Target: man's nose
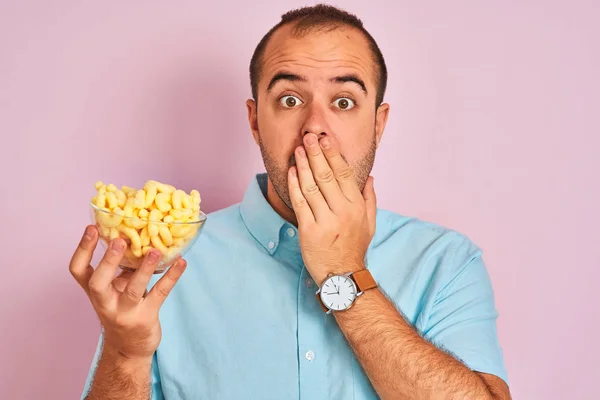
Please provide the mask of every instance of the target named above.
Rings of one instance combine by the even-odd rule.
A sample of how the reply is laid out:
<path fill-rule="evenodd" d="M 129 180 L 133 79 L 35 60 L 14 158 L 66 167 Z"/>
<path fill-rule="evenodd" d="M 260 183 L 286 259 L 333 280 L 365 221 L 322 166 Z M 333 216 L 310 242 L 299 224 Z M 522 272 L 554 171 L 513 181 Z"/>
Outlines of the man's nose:
<path fill-rule="evenodd" d="M 304 121 L 301 132 L 302 132 L 302 137 L 309 133 L 314 133 L 320 138 L 323 136 L 331 134 L 331 131 L 327 121 L 326 110 L 324 107 L 318 104 L 313 104 L 309 108 Z"/>

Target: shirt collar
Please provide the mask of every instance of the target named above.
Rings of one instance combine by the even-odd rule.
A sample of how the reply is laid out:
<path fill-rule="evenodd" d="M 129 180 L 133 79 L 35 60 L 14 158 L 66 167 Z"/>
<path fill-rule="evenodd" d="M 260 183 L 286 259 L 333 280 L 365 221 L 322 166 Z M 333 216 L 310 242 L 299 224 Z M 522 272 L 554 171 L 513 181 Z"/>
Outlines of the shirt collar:
<path fill-rule="evenodd" d="M 256 175 L 252 180 L 247 189 L 240 207 L 240 212 L 242 219 L 248 230 L 255 239 L 272 255 L 275 251 L 279 243 L 281 227 L 288 223 L 272 207 L 268 202 L 266 198 L 267 192 L 267 173 L 262 173 Z"/>

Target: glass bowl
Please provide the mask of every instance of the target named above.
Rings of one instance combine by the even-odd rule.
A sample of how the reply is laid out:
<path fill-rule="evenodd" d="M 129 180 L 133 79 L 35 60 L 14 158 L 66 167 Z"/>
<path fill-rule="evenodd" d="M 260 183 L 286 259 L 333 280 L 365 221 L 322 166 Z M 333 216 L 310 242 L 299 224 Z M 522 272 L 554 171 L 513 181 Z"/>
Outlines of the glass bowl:
<path fill-rule="evenodd" d="M 120 237 L 127 242 L 127 247 L 120 264 L 121 269 L 133 272 L 140 266 L 146 253 L 152 248 L 158 249 L 162 255 L 154 272 L 156 274 L 162 273 L 187 253 L 199 236 L 207 218 L 206 214 L 200 211 L 196 221 L 176 222 L 152 221 L 144 218 L 123 216 L 98 207 L 90 202 L 90 211 L 92 220 L 98 229 L 100 238 L 106 250 L 112 239 Z"/>

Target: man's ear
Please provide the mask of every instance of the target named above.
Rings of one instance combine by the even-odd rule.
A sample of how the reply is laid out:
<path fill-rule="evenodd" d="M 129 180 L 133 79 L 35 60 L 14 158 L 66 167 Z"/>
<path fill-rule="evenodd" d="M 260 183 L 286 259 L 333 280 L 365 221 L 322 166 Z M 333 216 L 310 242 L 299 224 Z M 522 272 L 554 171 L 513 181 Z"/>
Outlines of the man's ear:
<path fill-rule="evenodd" d="M 383 102 L 376 110 L 375 130 L 376 136 L 376 144 L 378 148 L 388 119 L 390 108 L 389 104 Z"/>
<path fill-rule="evenodd" d="M 257 119 L 257 106 L 256 101 L 252 99 L 248 99 L 246 102 L 248 113 L 248 120 L 251 131 L 255 142 L 258 146 L 259 142 L 258 122 Z"/>

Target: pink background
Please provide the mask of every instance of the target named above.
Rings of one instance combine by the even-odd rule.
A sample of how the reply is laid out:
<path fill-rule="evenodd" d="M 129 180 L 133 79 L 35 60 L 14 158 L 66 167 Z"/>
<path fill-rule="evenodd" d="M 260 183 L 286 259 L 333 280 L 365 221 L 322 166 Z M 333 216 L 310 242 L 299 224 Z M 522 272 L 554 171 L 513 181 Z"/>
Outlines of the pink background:
<path fill-rule="evenodd" d="M 598 282 L 600 278 L 599 216 L 600 72 L 596 1 L 451 1 L 389 1 L 345 1 L 336 3 L 361 16 L 383 50 L 391 74 L 387 98 L 392 111 L 374 171 L 380 207 L 438 222 L 467 234 L 483 248 L 496 291 L 500 335 L 515 399 L 600 399 Z M 257 41 L 277 21 L 280 14 L 303 3 L 291 1 L 244 2 L 154 1 L 135 2 L 5 1 L 0 4 L 0 132 L 2 137 L 0 214 L 4 271 L 0 291 L 0 399 L 74 399 L 81 393 L 100 328 L 86 297 L 68 273 L 67 263 L 88 219 L 87 203 L 96 180 L 136 186 L 148 179 L 164 180 L 182 188 L 200 188 L 205 211 L 213 211 L 239 201 L 252 175 L 262 170 L 262 162 L 247 125 L 244 101 L 249 96 L 248 63 Z"/>

